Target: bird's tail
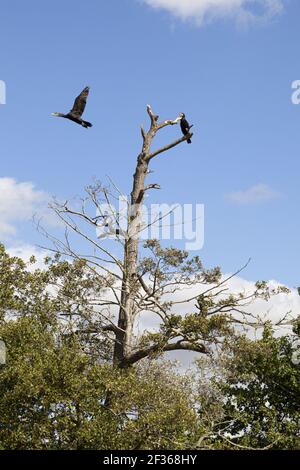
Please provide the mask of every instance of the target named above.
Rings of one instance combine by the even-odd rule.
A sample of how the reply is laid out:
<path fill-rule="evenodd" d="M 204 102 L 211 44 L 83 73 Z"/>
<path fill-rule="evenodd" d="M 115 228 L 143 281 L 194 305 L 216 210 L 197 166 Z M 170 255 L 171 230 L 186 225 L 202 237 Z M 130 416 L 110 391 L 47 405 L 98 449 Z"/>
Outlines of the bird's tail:
<path fill-rule="evenodd" d="M 192 142 L 191 139 L 188 139 L 187 142 L 189 144 L 193 143 Z"/>
<path fill-rule="evenodd" d="M 86 121 L 82 121 L 83 128 L 84 127 L 89 128 L 87 127 L 92 127 L 92 124 L 90 122 Z"/>

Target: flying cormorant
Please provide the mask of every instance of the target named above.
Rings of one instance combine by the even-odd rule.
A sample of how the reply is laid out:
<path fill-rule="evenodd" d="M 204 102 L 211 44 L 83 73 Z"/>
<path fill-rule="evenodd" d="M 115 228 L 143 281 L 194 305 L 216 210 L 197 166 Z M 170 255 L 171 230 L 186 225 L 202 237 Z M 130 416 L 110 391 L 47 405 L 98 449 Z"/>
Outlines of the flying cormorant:
<path fill-rule="evenodd" d="M 192 125 L 189 125 L 188 121 L 185 119 L 185 115 L 184 113 L 180 113 L 181 120 L 180 123 L 181 129 L 183 134 L 186 135 L 190 133 L 190 128 L 191 130 Z M 187 142 L 189 144 L 193 143 L 192 142 L 191 139 L 188 139 Z"/>
<path fill-rule="evenodd" d="M 81 117 L 84 111 L 86 105 L 87 99 L 89 92 L 89 87 L 85 87 L 83 91 L 80 94 L 75 100 L 73 107 L 69 113 L 68 114 L 56 113 L 52 113 L 53 116 L 65 118 L 77 123 L 77 124 L 81 125 L 85 128 L 92 127 L 92 125 L 90 122 L 84 121 Z"/>

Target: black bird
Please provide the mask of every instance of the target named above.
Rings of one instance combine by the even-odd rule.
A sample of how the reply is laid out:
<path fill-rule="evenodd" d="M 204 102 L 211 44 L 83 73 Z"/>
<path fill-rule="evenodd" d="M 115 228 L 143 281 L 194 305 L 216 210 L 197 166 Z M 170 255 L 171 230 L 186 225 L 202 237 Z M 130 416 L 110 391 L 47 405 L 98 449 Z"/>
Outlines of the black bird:
<path fill-rule="evenodd" d="M 193 125 L 189 125 L 188 121 L 186 120 L 185 115 L 184 113 L 180 113 L 181 120 L 180 123 L 181 129 L 183 134 L 186 135 L 190 133 L 190 129 L 194 126 Z M 192 142 L 191 139 L 188 139 L 187 142 L 189 144 L 193 143 Z"/>
<path fill-rule="evenodd" d="M 89 92 L 89 87 L 85 87 L 83 91 L 80 94 L 75 100 L 73 107 L 69 113 L 68 114 L 56 113 L 52 113 L 53 116 L 66 118 L 78 124 L 83 126 L 85 128 L 92 127 L 92 124 L 90 122 L 84 121 L 81 117 L 84 111 L 86 105 L 87 99 Z"/>

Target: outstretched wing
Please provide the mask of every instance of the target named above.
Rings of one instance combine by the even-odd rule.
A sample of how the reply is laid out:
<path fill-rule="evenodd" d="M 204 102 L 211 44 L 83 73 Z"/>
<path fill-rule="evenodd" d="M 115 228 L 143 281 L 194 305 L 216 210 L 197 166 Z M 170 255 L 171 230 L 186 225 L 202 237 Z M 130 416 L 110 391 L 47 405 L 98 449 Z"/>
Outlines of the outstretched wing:
<path fill-rule="evenodd" d="M 89 87 L 85 87 L 83 91 L 80 94 L 75 100 L 73 107 L 70 112 L 71 115 L 77 118 L 81 118 L 82 115 L 84 111 L 86 105 L 87 99 L 89 92 Z"/>

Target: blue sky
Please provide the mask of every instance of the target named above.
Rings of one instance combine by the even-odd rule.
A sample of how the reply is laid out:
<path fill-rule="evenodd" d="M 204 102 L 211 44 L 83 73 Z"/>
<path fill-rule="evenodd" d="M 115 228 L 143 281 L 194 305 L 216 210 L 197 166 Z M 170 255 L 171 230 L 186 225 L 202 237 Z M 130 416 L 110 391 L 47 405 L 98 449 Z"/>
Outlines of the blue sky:
<path fill-rule="evenodd" d="M 7 104 L 0 106 L 1 136 L 1 178 L 14 179 L 16 185 L 31 182 L 36 190 L 62 198 L 69 198 L 81 193 L 84 186 L 92 182 L 93 176 L 104 181 L 109 174 L 124 192 L 129 193 L 136 159 L 141 145 L 139 126 L 147 123 L 146 104 L 150 103 L 161 118 L 174 118 L 183 110 L 194 125 L 193 144 L 180 146 L 153 162 L 154 179 L 163 189 L 152 194 L 151 202 L 205 203 L 205 245 L 200 254 L 208 266 L 220 264 L 225 272 L 232 272 L 252 256 L 252 262 L 243 276 L 248 279 L 275 279 L 291 286 L 299 285 L 299 177 L 300 107 L 291 103 L 291 83 L 300 78 L 299 54 L 300 32 L 300 2 L 295 0 L 282 1 L 283 10 L 263 21 L 254 20 L 241 24 L 238 15 L 223 10 L 200 22 L 198 13 L 189 15 L 172 9 L 173 0 L 156 0 L 163 5 L 172 5 L 169 9 L 155 9 L 141 0 L 80 1 L 76 0 L 54 0 L 50 2 L 1 0 L 0 49 L 0 77 L 7 85 Z M 0 216 L 15 227 L 15 233 L 1 235 L 7 246 L 40 243 L 39 237 L 28 223 L 23 220 L 22 211 L 6 192 L 7 185 L 3 185 L 0 197 Z M 91 90 L 85 117 L 95 125 L 88 131 L 68 121 L 53 118 L 49 115 L 55 111 L 68 112 L 76 95 L 86 85 L 91 85 Z M 157 145 L 176 139 L 181 130 L 175 126 L 158 137 Z M 253 7 L 252 14 L 261 14 L 261 5 Z"/>

